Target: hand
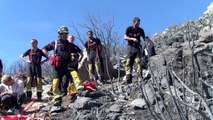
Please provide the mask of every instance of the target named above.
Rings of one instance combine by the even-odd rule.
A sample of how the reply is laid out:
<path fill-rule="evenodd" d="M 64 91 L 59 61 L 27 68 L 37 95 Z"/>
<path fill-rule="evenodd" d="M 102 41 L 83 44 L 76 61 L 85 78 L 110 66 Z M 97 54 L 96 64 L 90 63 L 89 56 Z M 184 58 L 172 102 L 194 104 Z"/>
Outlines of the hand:
<path fill-rule="evenodd" d="M 45 62 L 46 61 L 41 61 L 40 65 L 41 64 L 42 66 Z"/>
<path fill-rule="evenodd" d="M 54 56 L 50 54 L 49 54 L 46 56 L 50 59 Z"/>
<path fill-rule="evenodd" d="M 31 64 L 32 62 L 30 60 L 26 60 L 26 64 L 27 63 Z"/>
<path fill-rule="evenodd" d="M 133 38 L 134 43 L 135 42 L 137 42 L 139 41 L 135 38 Z"/>

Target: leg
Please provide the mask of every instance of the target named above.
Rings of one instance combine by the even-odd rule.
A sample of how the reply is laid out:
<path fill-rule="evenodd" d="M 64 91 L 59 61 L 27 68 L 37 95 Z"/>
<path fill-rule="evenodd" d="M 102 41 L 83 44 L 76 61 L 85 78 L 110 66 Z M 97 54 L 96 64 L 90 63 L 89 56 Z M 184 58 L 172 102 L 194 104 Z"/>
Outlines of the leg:
<path fill-rule="evenodd" d="M 32 77 L 27 77 L 26 87 L 27 91 L 26 89 L 27 97 L 27 99 L 30 100 L 32 96 L 32 88 L 31 90 Z"/>
<path fill-rule="evenodd" d="M 5 95 L 1 97 L 1 103 L 4 108 L 10 109 L 14 107 L 15 106 L 13 100 L 12 102 L 12 97 L 9 95 Z"/>
<path fill-rule="evenodd" d="M 60 83 L 60 80 L 59 79 L 61 72 L 59 72 L 63 70 L 61 69 L 56 69 L 54 66 L 53 73 L 53 81 L 51 87 L 52 93 L 54 98 L 58 98 L 61 97 L 61 94 L 59 89 L 60 85 L 59 87 Z"/>
<path fill-rule="evenodd" d="M 26 97 L 26 95 L 23 91 L 23 93 L 19 93 L 17 96 L 17 107 L 16 105 L 17 109 L 20 109 L 22 104 L 23 104 L 24 101 Z"/>
<path fill-rule="evenodd" d="M 137 67 L 137 73 L 141 76 L 142 76 L 141 72 L 142 74 L 141 69 L 140 59 L 141 58 L 137 57 L 135 59 L 135 64 Z"/>
<path fill-rule="evenodd" d="M 28 78 L 27 76 L 26 89 L 27 99 L 30 100 L 31 100 L 32 94 L 31 84 L 32 84 L 33 71 L 32 67 L 34 66 L 30 65 L 29 65 L 27 73 Z"/>
<path fill-rule="evenodd" d="M 36 72 L 37 78 L 36 76 L 37 84 L 37 97 L 38 101 L 41 101 L 43 89 L 42 88 L 42 76 L 41 78 L 42 73 L 41 69 L 41 65 L 38 65 L 37 68 Z"/>
<path fill-rule="evenodd" d="M 94 64 L 90 63 L 88 65 L 89 76 L 91 81 L 93 81 L 94 76 L 93 71 L 93 65 Z"/>
<path fill-rule="evenodd" d="M 127 58 L 125 65 L 126 78 L 127 82 L 126 80 L 127 84 L 133 83 L 132 82 L 132 71 L 134 60 L 133 62 L 132 57 L 128 57 L 130 58 Z"/>
<path fill-rule="evenodd" d="M 64 77 L 63 75 L 62 82 L 62 96 L 66 96 L 67 95 L 67 91 L 69 83 L 70 79 L 69 81 L 69 76 L 65 75 Z"/>
<path fill-rule="evenodd" d="M 101 81 L 99 82 L 104 82 L 102 74 L 100 67 L 100 63 L 101 62 L 97 61 L 95 63 L 95 69 L 98 76 L 98 79 Z"/>

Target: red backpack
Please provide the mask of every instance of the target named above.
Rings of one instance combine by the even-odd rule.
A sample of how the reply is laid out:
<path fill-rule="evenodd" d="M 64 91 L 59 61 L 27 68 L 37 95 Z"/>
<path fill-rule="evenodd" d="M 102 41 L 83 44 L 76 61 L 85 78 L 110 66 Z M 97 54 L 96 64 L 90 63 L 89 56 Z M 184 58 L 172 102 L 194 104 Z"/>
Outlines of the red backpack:
<path fill-rule="evenodd" d="M 54 55 L 55 56 L 51 57 L 50 61 L 50 65 L 55 66 L 57 68 L 59 68 L 61 65 L 61 60 L 57 53 L 56 54 L 57 44 L 57 39 L 55 42 Z"/>

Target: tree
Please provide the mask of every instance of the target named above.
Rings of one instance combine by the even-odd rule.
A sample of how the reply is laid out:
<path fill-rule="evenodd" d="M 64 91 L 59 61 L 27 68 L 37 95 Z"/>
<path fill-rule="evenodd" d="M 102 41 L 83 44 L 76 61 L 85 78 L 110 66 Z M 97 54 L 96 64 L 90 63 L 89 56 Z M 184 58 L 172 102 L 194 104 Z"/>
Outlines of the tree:
<path fill-rule="evenodd" d="M 15 62 L 6 70 L 6 74 L 12 75 L 13 76 L 20 72 L 22 72 L 26 74 L 27 70 L 27 64 L 19 60 Z"/>
<path fill-rule="evenodd" d="M 115 30 L 114 21 L 114 20 L 113 16 L 111 20 L 106 20 L 104 21 L 98 18 L 91 15 L 88 15 L 86 18 L 86 22 L 81 24 L 77 26 L 72 23 L 71 25 L 74 29 L 77 34 L 76 39 L 79 39 L 81 41 L 82 45 L 86 42 L 87 38 L 83 38 L 82 36 L 83 36 L 78 27 L 80 27 L 87 31 L 91 30 L 92 32 L 93 30 L 94 37 L 99 37 L 103 45 L 107 48 L 106 51 L 107 55 L 110 57 L 114 56 L 119 53 L 117 52 L 121 52 L 120 49 L 122 47 L 123 47 L 121 43 L 119 38 L 118 31 Z"/>

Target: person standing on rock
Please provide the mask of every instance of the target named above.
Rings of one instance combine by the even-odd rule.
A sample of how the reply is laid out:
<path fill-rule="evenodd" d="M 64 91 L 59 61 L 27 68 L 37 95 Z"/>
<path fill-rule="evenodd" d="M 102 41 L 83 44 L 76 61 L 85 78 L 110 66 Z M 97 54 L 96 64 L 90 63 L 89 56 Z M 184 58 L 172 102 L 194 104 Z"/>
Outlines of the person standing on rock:
<path fill-rule="evenodd" d="M 38 48 L 38 41 L 36 39 L 32 39 L 31 42 L 32 48 L 27 50 L 27 51 L 20 56 L 21 59 L 28 64 L 28 70 L 26 86 L 26 91 L 28 100 L 30 100 L 32 96 L 32 82 L 33 82 L 35 78 L 37 82 L 37 97 L 38 101 L 41 101 L 42 99 L 42 70 L 41 65 L 47 61 L 48 61 L 48 59 L 42 51 L 42 50 Z M 42 56 L 45 57 L 46 57 L 46 59 L 42 61 Z M 26 56 L 29 56 L 29 60 L 25 59 Z"/>
<path fill-rule="evenodd" d="M 96 77 L 95 78 L 94 67 L 96 71 L 96 73 L 98 76 L 99 81 L 97 82 L 102 82 L 102 83 L 104 82 L 100 64 L 101 57 L 100 55 L 102 48 L 101 42 L 99 38 L 95 38 L 93 37 L 93 33 L 92 31 L 88 31 L 87 33 L 88 37 L 88 41 L 85 44 L 85 45 L 87 52 L 88 69 L 89 73 L 90 80 L 94 80 Z"/>
<path fill-rule="evenodd" d="M 76 94 L 77 92 L 79 90 L 83 88 L 84 88 L 82 81 L 79 76 L 77 72 L 78 72 L 78 62 L 81 61 L 81 60 L 83 56 L 82 50 L 76 45 L 74 43 L 74 39 L 75 39 L 73 35 L 70 35 L 68 38 L 69 42 L 71 43 L 70 46 L 70 50 L 71 54 L 70 58 L 70 62 L 68 66 L 68 70 L 70 74 L 69 74 L 65 76 L 64 75 L 63 84 L 63 88 L 62 86 L 63 90 L 63 96 L 66 96 L 68 91 L 67 92 L 67 89 L 69 85 L 69 89 L 76 89 L 74 90 L 76 93 L 70 93 L 72 94 Z M 80 53 L 80 57 L 79 55 Z M 73 88 L 70 88 L 71 87 Z"/>
<path fill-rule="evenodd" d="M 53 94 L 53 100 L 55 100 L 55 104 L 53 105 L 60 106 L 62 102 L 63 93 L 63 89 L 65 89 L 63 85 L 62 79 L 64 76 L 68 76 L 71 74 L 69 70 L 68 69 L 69 63 L 70 65 L 71 53 L 71 43 L 67 40 L 69 32 L 68 28 L 64 26 L 63 26 L 59 28 L 58 32 L 59 36 L 58 40 L 56 40 L 45 46 L 44 47 L 42 50 L 46 56 L 52 60 L 49 61 L 53 61 L 51 63 L 53 66 L 53 80 L 51 88 L 48 92 L 49 93 Z M 79 84 L 78 85 L 80 87 L 76 88 L 77 90 L 79 95 L 83 94 L 85 93 L 84 88 L 85 87 Z M 52 55 L 47 51 L 52 51 L 50 50 L 54 50 L 54 55 Z"/>
<path fill-rule="evenodd" d="M 127 49 L 127 57 L 125 65 L 126 79 L 127 80 L 123 82 L 126 84 L 131 84 L 132 82 L 132 73 L 134 62 L 137 67 L 137 74 L 141 76 L 142 76 L 141 71 L 140 59 L 142 50 L 142 46 L 140 44 L 141 40 L 141 36 L 144 40 L 145 39 L 145 35 L 144 31 L 140 26 L 139 28 L 140 22 L 140 18 L 136 17 L 133 20 L 133 25 L 128 27 L 124 36 L 124 39 L 128 42 Z"/>
<path fill-rule="evenodd" d="M 51 59 L 55 58 L 54 63 L 52 63 L 53 69 L 53 79 L 51 88 L 48 92 L 53 94 L 53 98 L 58 105 L 60 106 L 62 102 L 62 89 L 61 91 L 62 78 L 63 76 L 69 74 L 67 69 L 70 59 L 70 53 L 69 48 L 70 44 L 68 40 L 67 39 L 69 32 L 68 28 L 64 26 L 63 26 L 59 28 L 58 32 L 59 36 L 58 39 L 54 41 L 43 47 L 42 52 L 43 50 L 44 54 L 50 59 L 51 62 Z M 54 55 L 52 55 L 47 51 L 51 51 L 54 50 Z M 57 60 L 56 62 L 56 58 L 57 56 Z"/>

